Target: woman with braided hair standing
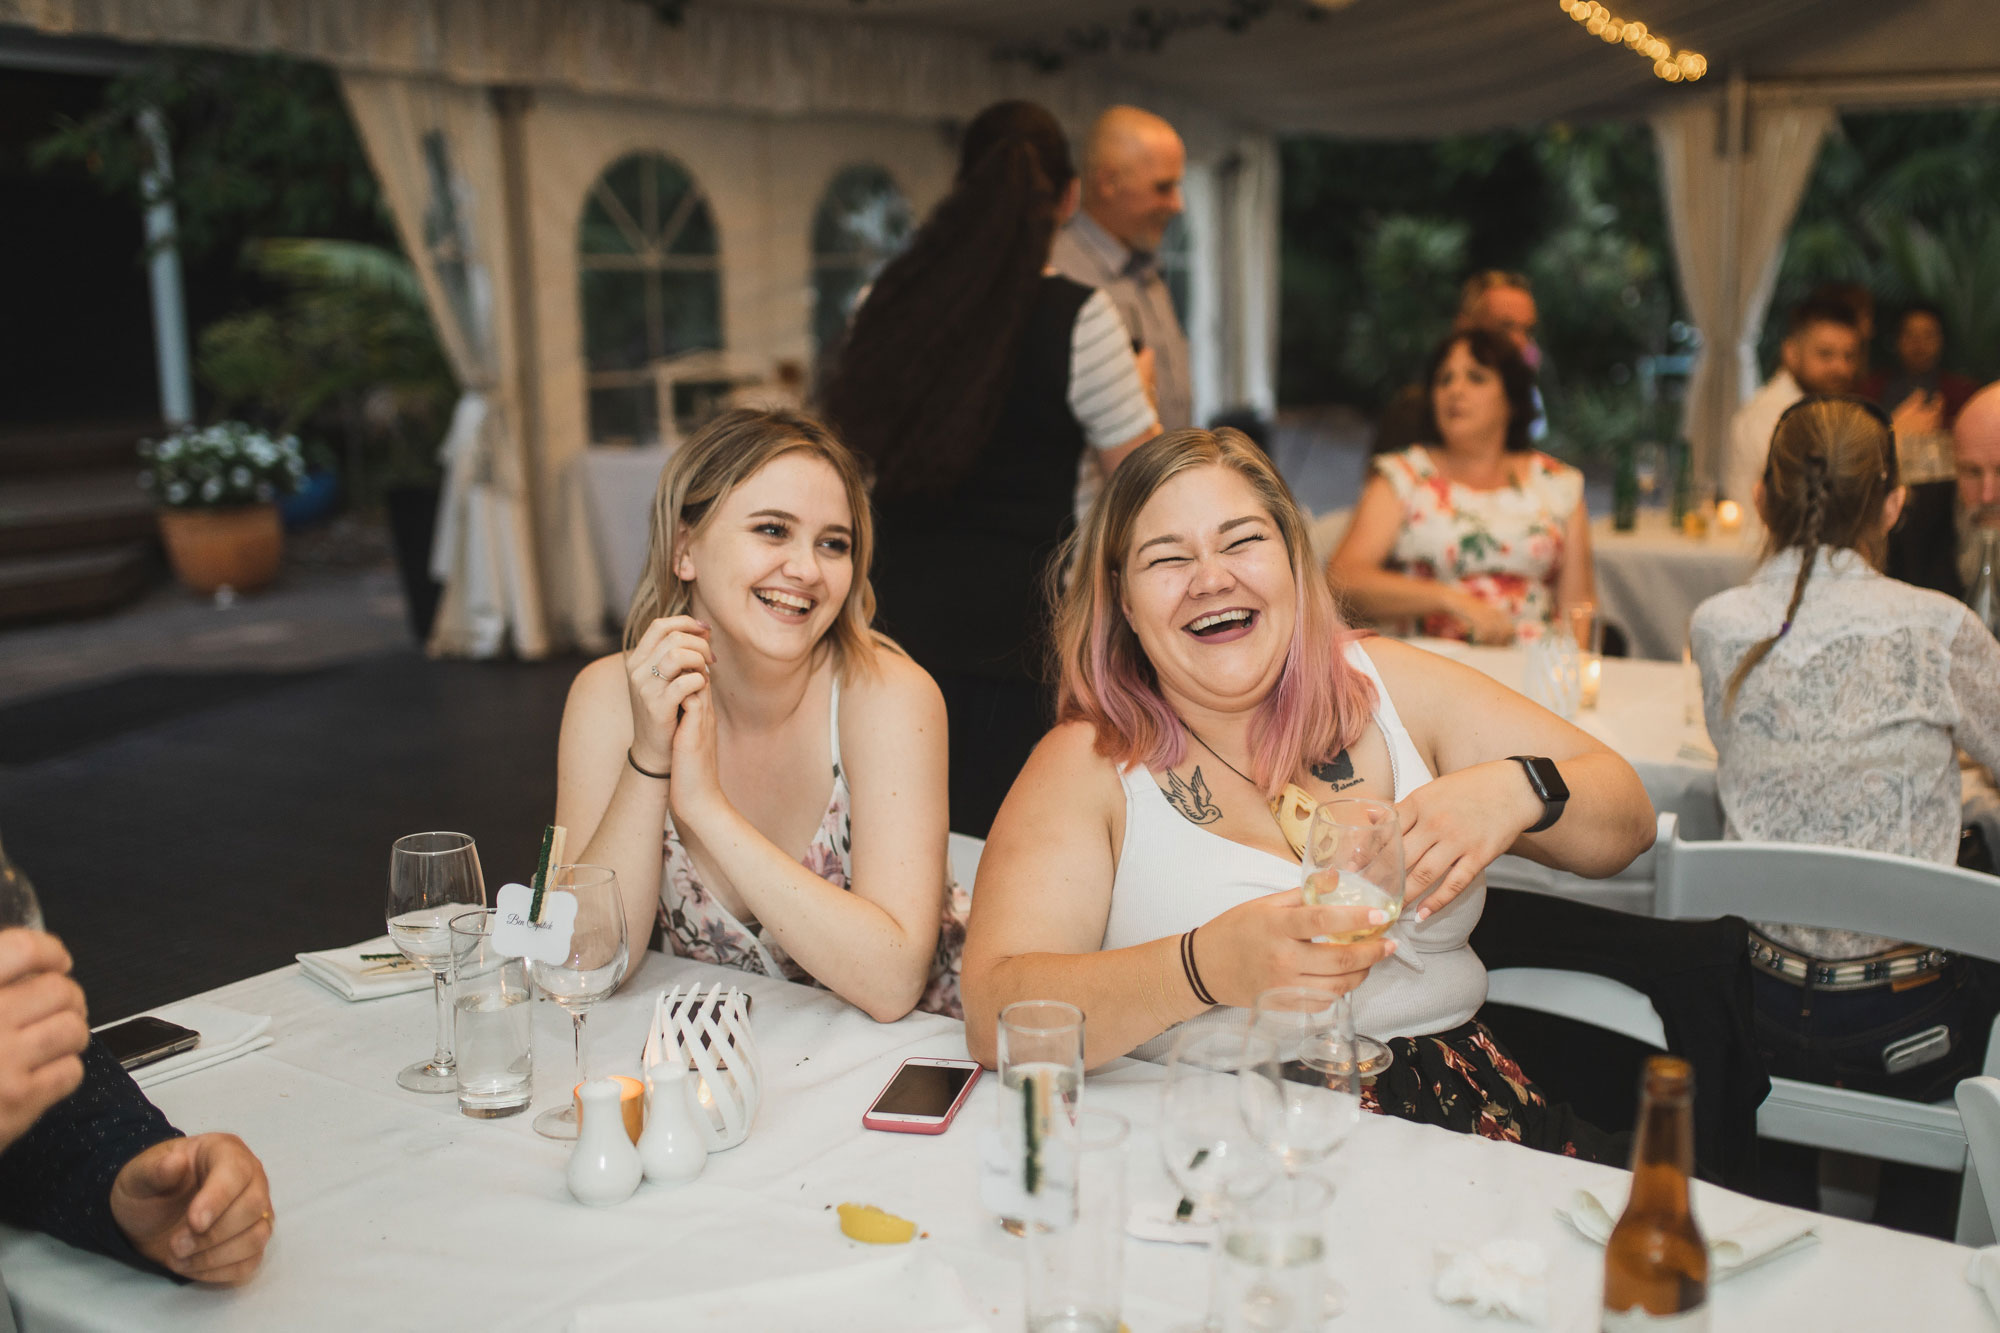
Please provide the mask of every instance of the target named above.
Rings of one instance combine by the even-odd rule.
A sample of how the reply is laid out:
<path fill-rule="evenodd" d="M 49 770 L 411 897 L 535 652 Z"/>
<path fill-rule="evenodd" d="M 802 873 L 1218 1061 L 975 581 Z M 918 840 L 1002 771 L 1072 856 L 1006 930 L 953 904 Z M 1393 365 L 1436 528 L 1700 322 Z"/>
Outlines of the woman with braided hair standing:
<path fill-rule="evenodd" d="M 1852 847 L 1953 864 L 1960 839 L 1959 748 L 1989 767 L 2000 761 L 2000 646 L 1960 602 L 1878 573 L 1887 538 L 1903 507 L 1893 430 L 1880 409 L 1860 400 L 1811 395 L 1780 417 L 1753 500 L 1768 532 L 1766 560 L 1747 584 L 1709 598 L 1695 611 L 1690 634 L 1702 677 L 1727 837 Z M 1949 1095 L 1959 1077 L 1978 1072 L 1999 993 L 1983 964 L 1856 932 L 1755 922 L 1752 937 L 1759 1042 L 1770 1073 L 1926 1101 Z M 1945 1033 L 1888 1060 L 1899 1042 L 1941 1027 Z"/>

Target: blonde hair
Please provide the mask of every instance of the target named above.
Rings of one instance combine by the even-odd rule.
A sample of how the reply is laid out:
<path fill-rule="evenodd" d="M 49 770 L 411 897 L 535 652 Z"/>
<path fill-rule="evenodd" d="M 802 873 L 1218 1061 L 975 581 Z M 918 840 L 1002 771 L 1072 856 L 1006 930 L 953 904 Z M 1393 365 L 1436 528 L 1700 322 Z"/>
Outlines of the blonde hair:
<path fill-rule="evenodd" d="M 1855 550 L 1879 568 L 1886 534 L 1881 520 L 1883 505 L 1898 484 L 1893 431 L 1874 406 L 1850 398 L 1808 397 L 1786 411 L 1775 428 L 1763 477 L 1767 557 L 1795 547 L 1802 551 L 1801 563 L 1779 631 L 1752 646 L 1728 680 L 1723 712 L 1733 711 L 1742 682 L 1791 629 L 1821 546 Z"/>
<path fill-rule="evenodd" d="M 1156 674 L 1120 607 L 1118 588 L 1139 512 L 1162 486 L 1185 471 L 1204 466 L 1219 466 L 1244 477 L 1282 536 L 1297 589 L 1293 634 L 1279 679 L 1258 708 L 1250 734 L 1252 776 L 1268 795 L 1275 795 L 1301 763 L 1325 761 L 1355 740 L 1366 725 L 1375 699 L 1370 681 L 1348 663 L 1341 647 L 1348 634 L 1313 556 L 1306 521 L 1267 456 L 1238 431 L 1186 429 L 1159 436 L 1136 449 L 1112 474 L 1082 525 L 1051 568 L 1059 721 L 1084 720 L 1096 727 L 1096 750 L 1115 762 L 1164 769 L 1180 764 L 1186 753 L 1186 727 L 1160 691 Z M 1060 578 L 1073 557 L 1073 574 L 1064 588 Z"/>
<path fill-rule="evenodd" d="M 864 472 L 854 454 L 820 421 L 798 412 L 736 409 L 715 417 L 675 451 L 660 475 L 651 521 L 647 562 L 624 625 L 623 646 L 628 652 L 656 619 L 687 614 L 692 604 L 691 584 L 676 575 L 675 565 L 682 541 L 701 532 L 721 499 L 779 457 L 800 452 L 827 463 L 840 478 L 851 512 L 851 558 L 854 574 L 847 596 L 823 643 L 830 643 L 842 666 L 872 667 L 875 639 L 870 629 L 876 602 L 868 574 L 873 552 L 872 520 Z"/>

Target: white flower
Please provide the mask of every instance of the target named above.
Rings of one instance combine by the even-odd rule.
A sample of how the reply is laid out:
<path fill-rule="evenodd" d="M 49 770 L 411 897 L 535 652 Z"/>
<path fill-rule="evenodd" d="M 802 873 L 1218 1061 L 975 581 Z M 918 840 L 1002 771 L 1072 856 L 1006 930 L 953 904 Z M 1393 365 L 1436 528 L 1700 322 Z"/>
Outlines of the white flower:
<path fill-rule="evenodd" d="M 223 492 L 223 485 L 219 479 L 211 477 L 202 484 L 201 493 L 203 499 L 212 503 L 220 499 Z"/>
<path fill-rule="evenodd" d="M 248 488 L 252 483 L 253 477 L 249 469 L 238 465 L 231 473 L 230 481 L 233 486 L 240 488 Z"/>
<path fill-rule="evenodd" d="M 189 497 L 189 487 L 183 482 L 176 481 L 168 485 L 166 492 L 166 498 L 169 504 L 175 505 L 184 504 Z"/>

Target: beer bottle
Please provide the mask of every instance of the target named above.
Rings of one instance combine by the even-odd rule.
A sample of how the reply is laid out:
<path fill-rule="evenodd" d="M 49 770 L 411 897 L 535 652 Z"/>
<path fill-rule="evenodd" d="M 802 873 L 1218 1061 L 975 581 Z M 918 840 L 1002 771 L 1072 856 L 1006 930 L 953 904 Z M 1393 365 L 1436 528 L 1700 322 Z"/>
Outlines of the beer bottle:
<path fill-rule="evenodd" d="M 1630 1199 L 1606 1246 L 1602 1328 L 1605 1333 L 1671 1329 L 1683 1333 L 1707 1333 L 1709 1254 L 1691 1210 L 1690 1181 L 1692 1166 L 1692 1071 L 1686 1060 L 1664 1055 L 1649 1058 L 1643 1080 L 1640 1114 L 1633 1152 Z"/>

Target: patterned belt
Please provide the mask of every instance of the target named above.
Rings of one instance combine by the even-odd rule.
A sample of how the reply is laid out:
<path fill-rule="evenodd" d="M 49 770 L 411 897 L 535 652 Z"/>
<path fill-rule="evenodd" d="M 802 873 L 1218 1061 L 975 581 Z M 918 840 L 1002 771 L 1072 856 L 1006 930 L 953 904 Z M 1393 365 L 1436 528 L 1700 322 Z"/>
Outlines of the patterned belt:
<path fill-rule="evenodd" d="M 1939 975 L 1954 956 L 1945 950 L 1910 945 L 1857 959 L 1833 962 L 1812 958 L 1771 941 L 1753 930 L 1749 942 L 1750 961 L 1757 970 L 1808 989 L 1828 991 L 1860 991 Z"/>

